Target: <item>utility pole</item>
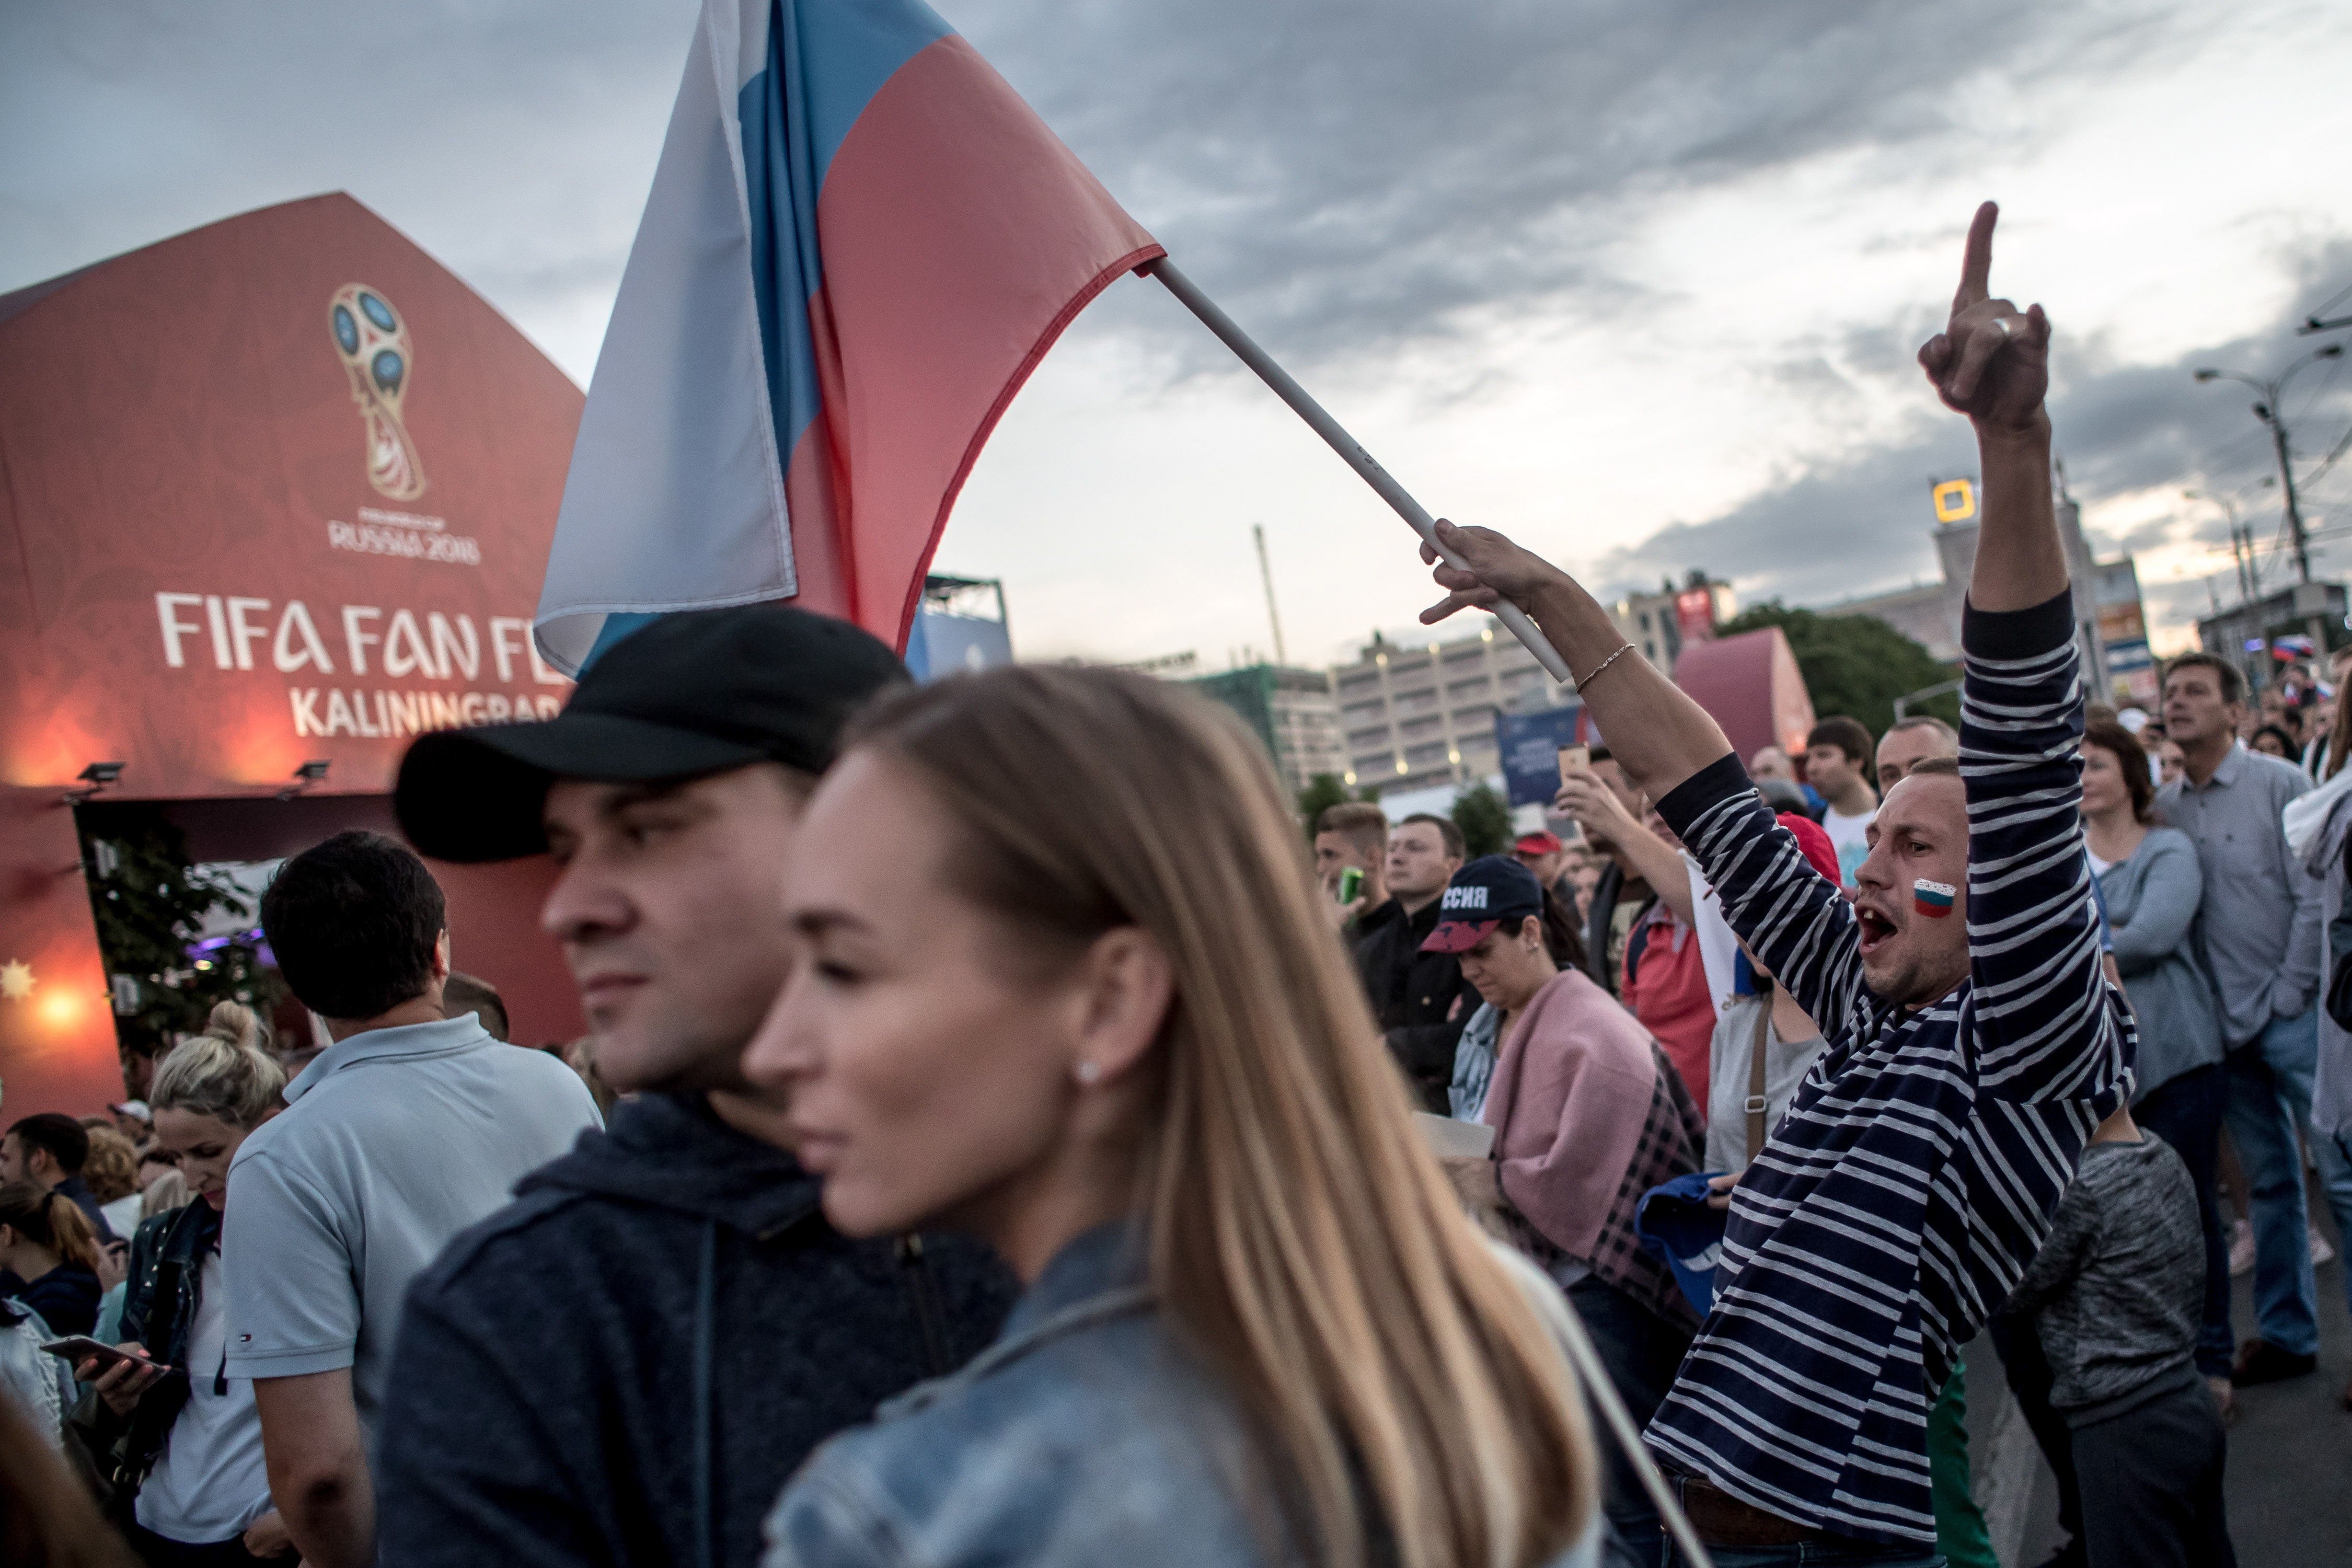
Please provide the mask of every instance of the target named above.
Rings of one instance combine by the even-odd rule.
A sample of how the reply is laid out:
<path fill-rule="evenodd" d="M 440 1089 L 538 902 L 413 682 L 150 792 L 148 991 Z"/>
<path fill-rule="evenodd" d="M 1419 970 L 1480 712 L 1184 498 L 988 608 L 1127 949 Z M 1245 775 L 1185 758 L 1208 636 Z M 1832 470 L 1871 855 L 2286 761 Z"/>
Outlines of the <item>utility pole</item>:
<path fill-rule="evenodd" d="M 2305 529 L 2299 509 L 2299 501 L 2292 469 L 2289 437 L 2285 423 L 2273 403 L 2267 419 L 2273 437 L 2283 485 L 2284 502 L 2291 533 L 2300 583 L 2312 581 Z"/>
<path fill-rule="evenodd" d="M 2271 431 L 2280 471 L 2285 513 L 2301 583 L 2311 582 L 2308 543 L 2292 470 L 2290 444 L 2282 400 L 2288 383 L 2299 372 L 2320 360 L 2338 358 L 2344 354 L 2343 343 L 2330 343 L 2298 359 L 2274 380 L 2264 381 L 2241 374 L 2203 367 L 2193 372 L 2193 379 L 2200 383 L 2224 378 L 2252 387 L 2263 395 L 2252 406 L 2252 412 Z"/>
<path fill-rule="evenodd" d="M 1253 523 L 1253 531 L 1275 644 L 1277 664 L 1286 666 L 1287 661 L 1263 525 Z"/>
<path fill-rule="evenodd" d="M 2185 499 L 2205 500 L 2223 507 L 2229 520 L 2230 548 L 2233 557 L 2242 605 L 2252 604 L 2258 585 L 2248 559 L 2252 552 L 2251 529 L 2242 529 L 2236 501 L 2232 497 L 2192 489 L 2182 491 Z M 2214 609 L 2220 613 L 2217 599 Z M 2209 595 L 2212 588 L 2208 581 Z"/>

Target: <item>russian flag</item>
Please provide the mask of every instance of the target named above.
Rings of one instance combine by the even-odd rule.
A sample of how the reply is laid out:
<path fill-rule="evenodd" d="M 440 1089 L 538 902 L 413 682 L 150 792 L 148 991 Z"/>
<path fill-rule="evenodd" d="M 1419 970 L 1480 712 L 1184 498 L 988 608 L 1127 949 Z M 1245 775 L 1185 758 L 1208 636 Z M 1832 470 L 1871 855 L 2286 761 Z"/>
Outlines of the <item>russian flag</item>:
<path fill-rule="evenodd" d="M 627 264 L 582 418 L 535 625 L 548 661 L 575 674 L 620 635 L 664 612 L 781 599 L 854 621 L 902 648 L 929 563 L 958 490 L 997 418 L 1064 327 L 1109 280 L 1164 253 L 981 56 L 920 0 L 705 0 L 650 195 Z"/>

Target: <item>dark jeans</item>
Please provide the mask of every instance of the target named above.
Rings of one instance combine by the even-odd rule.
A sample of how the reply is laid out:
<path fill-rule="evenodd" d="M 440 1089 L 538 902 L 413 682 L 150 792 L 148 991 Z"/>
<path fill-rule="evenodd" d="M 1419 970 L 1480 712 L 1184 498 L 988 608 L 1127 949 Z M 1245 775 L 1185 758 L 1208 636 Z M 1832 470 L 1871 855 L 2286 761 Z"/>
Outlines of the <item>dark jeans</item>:
<path fill-rule="evenodd" d="M 127 1540 L 147 1568 L 253 1568 L 264 1564 L 290 1568 L 296 1560 L 291 1553 L 277 1559 L 259 1559 L 246 1550 L 241 1536 L 210 1543 L 186 1543 L 167 1539 L 133 1523 L 127 1531 Z"/>
<path fill-rule="evenodd" d="M 2074 1541 L 2083 1539 L 2083 1510 L 2068 1426 L 2049 1402 L 2055 1377 L 2045 1357 L 2031 1314 L 1996 1313 L 1988 1326 L 2019 1408 L 2057 1479 L 2060 1526 Z"/>
<path fill-rule="evenodd" d="M 2235 1568 L 2234 1552 L 2228 1535 L 2223 1498 L 2225 1436 L 2215 1402 L 2201 1378 L 2171 1373 L 2171 1384 L 2163 1393 L 2113 1417 L 2073 1429 L 2072 1447 L 2084 1519 L 2084 1535 L 2089 1568 Z"/>
<path fill-rule="evenodd" d="M 1578 1314 L 1613 1386 L 1637 1429 L 1646 1426 L 1668 1392 L 1694 1335 L 1597 1277 L 1589 1276 L 1566 1289 L 1566 1297 Z M 1604 1453 L 1604 1510 L 1616 1539 L 1610 1550 L 1608 1561 L 1654 1568 L 1663 1561 L 1662 1522 L 1633 1466 L 1608 1432 L 1596 1422 L 1595 1436 Z"/>
<path fill-rule="evenodd" d="M 2217 1195 L 2218 1143 L 2229 1099 L 2228 1063 L 2217 1062 L 2176 1076 L 2145 1095 L 2131 1110 L 2137 1125 L 2157 1134 L 2182 1158 L 2196 1188 L 2206 1247 L 2206 1276 L 2201 1326 L 2196 1352 L 2198 1370 L 2207 1376 L 2228 1376 L 2234 1351 L 2228 1240 Z"/>

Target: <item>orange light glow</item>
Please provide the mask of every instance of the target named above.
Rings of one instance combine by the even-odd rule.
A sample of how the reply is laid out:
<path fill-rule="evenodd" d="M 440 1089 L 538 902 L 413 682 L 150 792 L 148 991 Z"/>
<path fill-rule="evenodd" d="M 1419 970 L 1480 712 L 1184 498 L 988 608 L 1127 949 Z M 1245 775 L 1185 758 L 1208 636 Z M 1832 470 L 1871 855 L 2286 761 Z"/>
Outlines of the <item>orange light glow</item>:
<path fill-rule="evenodd" d="M 41 1024 L 50 1028 L 62 1030 L 70 1028 L 81 1022 L 87 1006 L 85 999 L 69 990 L 55 989 L 47 992 L 35 1005 L 36 1015 Z"/>

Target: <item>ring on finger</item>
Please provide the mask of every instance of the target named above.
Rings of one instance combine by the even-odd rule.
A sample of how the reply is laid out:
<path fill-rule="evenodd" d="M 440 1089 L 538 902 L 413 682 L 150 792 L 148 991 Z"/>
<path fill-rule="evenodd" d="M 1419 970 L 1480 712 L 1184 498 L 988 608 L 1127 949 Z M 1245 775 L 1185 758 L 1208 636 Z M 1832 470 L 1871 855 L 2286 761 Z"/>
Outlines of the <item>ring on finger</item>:
<path fill-rule="evenodd" d="M 2005 341 L 2014 336 L 2014 330 L 2008 317 L 1998 316 L 1989 321 L 1988 327 L 1998 329 Z"/>

